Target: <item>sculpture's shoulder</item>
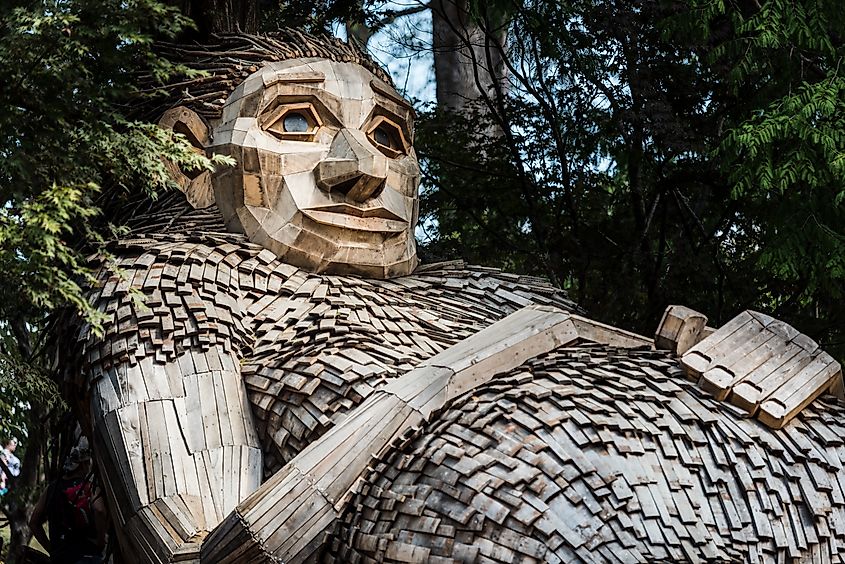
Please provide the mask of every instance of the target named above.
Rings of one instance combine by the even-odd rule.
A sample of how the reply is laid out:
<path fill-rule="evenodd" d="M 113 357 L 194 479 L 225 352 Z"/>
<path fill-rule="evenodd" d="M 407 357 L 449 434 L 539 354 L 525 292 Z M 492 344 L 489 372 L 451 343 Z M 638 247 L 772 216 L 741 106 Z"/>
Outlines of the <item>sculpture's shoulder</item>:
<path fill-rule="evenodd" d="M 436 354 L 465 339 L 528 304 L 551 305 L 571 310 L 574 306 L 561 291 L 543 281 L 456 262 L 422 267 L 411 275 L 386 280 L 296 272 L 253 303 L 249 310 L 253 317 L 256 337 L 252 353 L 245 359 L 242 371 L 260 433 L 264 438 L 272 470 L 292 458 L 376 390 Z"/>
<path fill-rule="evenodd" d="M 257 371 L 268 373 L 279 368 L 290 369 L 299 361 L 305 361 L 313 378 L 315 362 L 339 355 L 360 363 L 364 354 L 397 374 L 410 369 L 419 362 L 470 336 L 526 305 L 550 305 L 572 312 L 575 306 L 562 291 L 539 279 L 507 274 L 494 269 L 467 266 L 460 262 L 444 263 L 421 268 L 411 275 L 386 280 L 309 273 L 275 261 L 267 267 L 275 273 L 280 273 L 277 283 L 267 285 L 248 310 L 253 317 L 257 335 L 255 351 L 249 362 Z"/>
<path fill-rule="evenodd" d="M 266 281 L 271 273 L 267 266 L 276 260 L 274 255 L 247 241 L 243 236 L 215 229 L 211 213 L 206 221 L 180 223 L 176 215 L 163 224 L 148 223 L 146 228 L 135 227 L 128 235 L 110 242 L 99 252 L 88 258 L 93 277 L 85 290 L 88 301 L 98 312 L 99 328 L 71 314 L 62 319 L 68 330 L 61 332 L 66 342 L 62 352 L 75 381 L 82 386 L 102 372 L 126 364 L 133 365 L 140 362 L 172 363 L 187 353 L 201 352 L 218 345 L 227 351 L 235 349 L 237 356 L 243 356 L 252 344 L 252 333 L 246 310 L 257 279 Z"/>
<path fill-rule="evenodd" d="M 621 349 L 602 345 L 557 348 L 495 378 L 452 402 L 409 437 L 395 445 L 373 463 L 327 549 L 336 561 L 412 557 L 418 560 L 592 562 L 788 560 L 801 557 L 837 561 L 839 544 L 845 539 L 845 407 L 830 396 L 817 400 L 781 430 L 770 429 L 732 406 L 715 400 L 686 379 L 676 358 L 665 351 Z"/>
<path fill-rule="evenodd" d="M 509 273 L 500 269 L 467 264 L 462 261 L 449 261 L 420 266 L 412 275 L 390 281 L 407 287 L 409 294 L 432 292 L 440 293 L 444 298 L 464 304 L 473 304 L 483 310 L 512 311 L 528 305 L 551 305 L 567 311 L 576 312 L 580 309 L 566 294 L 562 289 L 556 287 L 543 278 L 532 276 Z"/>

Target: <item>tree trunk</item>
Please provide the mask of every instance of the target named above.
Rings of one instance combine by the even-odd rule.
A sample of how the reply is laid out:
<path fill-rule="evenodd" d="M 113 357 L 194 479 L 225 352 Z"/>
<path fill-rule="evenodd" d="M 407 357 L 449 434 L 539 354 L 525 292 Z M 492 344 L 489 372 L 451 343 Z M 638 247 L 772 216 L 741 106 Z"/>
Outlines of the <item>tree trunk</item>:
<path fill-rule="evenodd" d="M 257 33 L 259 28 L 260 5 L 263 3 L 258 0 L 171 0 L 171 4 L 178 6 L 185 15 L 191 17 L 197 24 L 198 39 L 203 39 L 214 33 L 236 32 Z"/>
<path fill-rule="evenodd" d="M 504 22 L 486 17 L 486 13 L 470 15 L 470 0 L 432 0 L 432 16 L 433 48 L 437 103 L 443 108 L 454 111 L 460 111 L 487 98 L 495 98 L 497 84 L 504 92 L 505 76 L 503 59 L 506 31 Z"/>

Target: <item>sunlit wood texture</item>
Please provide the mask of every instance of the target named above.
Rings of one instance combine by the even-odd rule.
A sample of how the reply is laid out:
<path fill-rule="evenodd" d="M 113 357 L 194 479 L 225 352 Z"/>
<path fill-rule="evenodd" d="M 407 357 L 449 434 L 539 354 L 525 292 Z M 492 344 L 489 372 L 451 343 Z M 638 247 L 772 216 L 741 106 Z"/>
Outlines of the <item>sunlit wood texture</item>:
<path fill-rule="evenodd" d="M 280 262 L 273 254 L 224 229 L 216 209 L 192 210 L 175 194 L 158 203 L 160 211 L 135 222 L 132 237 L 111 245 L 121 270 L 102 267 L 99 286 L 90 297 L 107 316 L 103 338 L 81 327 L 79 336 L 83 366 L 69 358 L 67 369 L 85 400 L 79 408 L 90 415 L 95 431 L 98 462 L 107 478 L 108 499 L 125 548 L 144 562 L 166 562 L 168 552 L 195 553 L 199 542 L 238 501 L 257 487 L 262 471 L 257 445 L 265 452 L 263 470 L 268 477 L 385 384 L 429 358 L 522 307 L 534 303 L 572 308 L 562 293 L 540 280 L 454 263 L 426 267 L 413 276 L 387 281 L 310 274 Z M 248 426 L 250 413 L 238 412 L 236 398 L 243 384 L 257 433 L 257 441 L 247 432 L 247 449 L 234 456 L 235 422 Z M 219 434 L 222 457 L 201 455 L 206 477 L 181 484 L 177 479 L 199 463 L 194 453 L 203 440 L 214 447 Z"/>
<path fill-rule="evenodd" d="M 413 110 L 391 87 L 358 64 L 307 58 L 268 63 L 249 75 L 230 95 L 220 119 L 211 122 L 215 131 L 208 151 L 232 157 L 238 165 L 220 168 L 211 176 L 215 200 L 230 231 L 243 233 L 290 264 L 315 273 L 357 275 L 369 278 L 393 278 L 412 273 L 419 262 L 413 233 L 418 213 L 419 165 L 410 142 L 413 134 Z M 302 131 L 287 131 L 287 119 L 292 116 L 301 121 Z"/>
<path fill-rule="evenodd" d="M 577 340 L 596 337 L 621 347 L 644 347 L 650 344 L 645 338 L 594 323 L 554 308 L 528 306 L 451 347 L 380 389 L 338 426 L 308 447 L 239 506 L 220 528 L 209 537 L 203 547 L 203 557 L 216 562 L 241 562 L 244 554 L 292 563 L 311 561 L 321 545 L 323 537 L 331 530 L 353 486 L 370 463 L 372 457 L 401 435 L 420 425 L 452 399 L 481 385 L 497 374 L 514 368 L 525 361 Z M 594 332 L 580 329 L 595 326 Z"/>
<path fill-rule="evenodd" d="M 818 396 L 832 388 L 841 389 L 842 372 L 841 365 L 821 349 L 816 342 L 787 324 L 761 313 L 746 311 L 715 331 L 684 354 L 681 361 L 688 375 L 718 399 L 725 399 L 774 428 L 782 427 Z"/>
<path fill-rule="evenodd" d="M 781 430 L 771 430 L 731 405 L 715 400 L 685 378 L 678 363 L 667 351 L 627 350 L 603 346 L 564 347 L 534 359 L 458 398 L 432 419 L 379 456 L 345 508 L 340 525 L 326 543 L 322 562 L 646 562 L 843 562 L 841 547 L 845 541 L 844 408 L 829 395 L 818 399 Z"/>
<path fill-rule="evenodd" d="M 670 305 L 666 309 L 655 334 L 655 344 L 657 348 L 668 350 L 677 355 L 681 355 L 705 337 L 705 328 L 707 321 L 707 317 L 687 307 L 678 305 Z"/>
<path fill-rule="evenodd" d="M 644 560 L 687 557 L 753 560 L 758 554 L 837 559 L 831 548 L 844 541 L 841 410 L 826 397 L 817 399 L 780 431 L 768 430 L 728 403 L 714 401 L 683 377 L 679 363 L 666 352 L 625 352 L 618 347 L 639 339 L 571 314 L 580 339 L 483 384 L 392 444 L 371 466 L 350 503 L 330 503 L 311 525 L 328 527 L 333 512 L 341 513 L 344 525 L 327 547 L 340 562 L 365 556 L 426 561 L 438 555 L 462 558 L 480 554 L 495 561 L 546 550 L 539 559 L 569 561 L 572 554 L 593 561 L 614 554 L 641 554 Z M 297 466 L 284 465 L 342 421 L 364 402 L 396 398 L 376 390 L 522 307 L 540 303 L 571 310 L 571 303 L 543 281 L 455 263 L 422 268 L 415 275 L 386 281 L 309 274 L 285 264 L 239 235 L 226 233 L 214 208 L 198 211 L 166 199 L 136 224 L 133 236 L 112 246 L 126 277 L 103 270 L 103 283 L 92 297 L 109 315 L 105 339 L 82 333 L 86 369 L 70 371 L 82 389 L 91 384 L 95 410 L 110 387 L 145 385 L 143 390 L 172 390 L 190 379 L 167 368 L 214 358 L 237 358 L 265 461 L 264 474 L 282 482 Z M 95 417 L 100 466 L 108 476 L 133 476 L 146 443 L 120 444 L 127 432 L 110 430 Z M 163 530 L 172 538 L 194 534 L 164 500 L 137 514 L 143 525 L 130 531 Z M 129 522 L 133 500 L 113 490 L 121 478 L 107 482 L 112 513 Z M 154 364 L 153 379 L 109 375 L 108 370 Z M 142 561 L 158 562 L 151 536 L 136 535 L 147 552 L 134 551 Z M 243 562 L 264 558 L 263 547 L 245 541 L 239 554 Z M 160 440 L 150 463 L 163 465 L 164 442 Z M 129 294 L 134 288 L 149 308 L 136 307 Z M 613 348 L 588 345 L 616 335 Z M 188 541 L 180 550 L 195 555 L 199 544 Z M 384 404 L 392 416 L 375 420 L 382 425 L 401 415 Z M 259 530 L 278 531 L 278 522 L 270 521 Z M 325 545 L 315 536 L 306 551 Z M 442 428 L 463 425 L 446 438 Z M 311 482 L 289 482 L 306 492 Z M 214 534 L 223 539 L 231 519 Z M 425 474 L 418 485 L 405 481 Z M 162 490 L 170 487 L 162 472 Z M 309 530 L 296 530 L 301 540 Z"/>
<path fill-rule="evenodd" d="M 317 58 L 355 63 L 362 66 L 386 83 L 392 82 L 388 73 L 369 57 L 353 46 L 337 38 L 318 38 L 295 29 L 283 28 L 271 34 L 228 33 L 216 33 L 200 44 L 176 44 L 156 43 L 156 51 L 167 59 L 204 72 L 187 77 L 175 84 L 162 86 L 157 77 L 151 74 L 139 77 L 141 89 L 150 92 L 155 89 L 162 88 L 171 93 L 169 97 L 160 98 L 160 105 L 146 100 L 139 109 L 149 120 L 158 120 L 163 113 L 181 101 L 208 120 L 219 119 L 228 96 L 245 77 L 270 61 L 280 61 L 301 58 Z"/>

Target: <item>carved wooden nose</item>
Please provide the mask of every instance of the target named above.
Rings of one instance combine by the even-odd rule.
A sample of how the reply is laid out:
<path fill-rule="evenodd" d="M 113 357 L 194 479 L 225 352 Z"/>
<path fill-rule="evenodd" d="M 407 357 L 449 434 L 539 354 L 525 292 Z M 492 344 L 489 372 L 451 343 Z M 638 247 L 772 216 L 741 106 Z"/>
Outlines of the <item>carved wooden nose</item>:
<path fill-rule="evenodd" d="M 378 195 L 384 187 L 387 175 L 388 163 L 387 158 L 373 147 L 363 132 L 359 130 L 343 129 L 334 137 L 328 156 L 315 167 L 314 174 L 318 187 L 329 192 L 338 192 L 344 194 L 353 201 L 362 202 Z"/>

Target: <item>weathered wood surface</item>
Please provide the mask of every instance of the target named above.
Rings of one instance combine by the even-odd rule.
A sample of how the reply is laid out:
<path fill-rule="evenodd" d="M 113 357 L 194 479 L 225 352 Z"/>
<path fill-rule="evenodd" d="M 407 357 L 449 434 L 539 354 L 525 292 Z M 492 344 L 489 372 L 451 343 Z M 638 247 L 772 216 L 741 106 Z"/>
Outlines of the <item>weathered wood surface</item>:
<path fill-rule="evenodd" d="M 256 71 L 266 62 L 305 58 L 335 59 L 357 64 L 365 68 L 379 79 L 379 84 L 389 84 L 391 80 L 389 75 L 382 67 L 361 51 L 339 39 L 323 37 L 317 38 L 298 30 L 282 28 L 270 35 L 236 33 L 215 35 L 202 45 L 172 45 L 157 43 L 157 49 L 160 54 L 172 61 L 178 61 L 189 68 L 205 72 L 198 76 L 193 76 L 175 84 L 166 86 L 167 90 L 177 91 L 177 96 L 189 99 L 193 108 L 205 119 L 210 121 L 221 118 L 228 97 L 244 76 Z M 149 91 L 162 88 L 159 79 L 150 75 L 143 78 L 142 89 Z M 151 108 L 154 120 L 170 107 L 163 106 L 159 108 Z M 407 104 L 391 87 L 380 87 Z"/>
<path fill-rule="evenodd" d="M 528 561 L 787 560 L 836 561 L 843 537 L 841 429 L 810 401 L 828 388 L 842 389 L 840 368 L 811 341 L 780 322 L 752 313 L 711 333 L 703 316 L 677 306 L 668 310 L 654 342 L 679 355 L 704 388 L 785 430 L 781 436 L 739 416 L 743 410 L 704 397 L 680 378 L 677 364 L 665 352 L 626 352 L 625 347 L 651 348 L 647 339 L 555 309 L 522 308 L 538 304 L 573 309 L 562 293 L 542 281 L 454 263 L 418 269 L 413 234 L 419 171 L 413 149 L 413 109 L 383 79 L 385 74 L 344 47 L 301 36 L 295 60 L 277 38 L 222 38 L 214 48 L 168 48 L 210 74 L 183 82 L 182 105 L 166 113 L 160 124 L 185 134 L 198 148 L 235 157 L 238 166 L 195 175 L 169 167 L 194 209 L 169 197 L 140 212 L 133 236 L 112 246 L 118 269 L 103 264 L 90 300 L 106 315 L 105 336 L 81 327 L 64 364 L 79 393 L 125 555 L 142 562 L 198 561 L 243 562 L 373 559 L 377 561 Z M 292 264 L 312 271 L 362 275 L 383 280 L 309 274 Z M 294 112 L 307 123 L 304 130 L 284 124 Z M 324 542 L 341 514 L 344 522 L 327 547 Z"/>
<path fill-rule="evenodd" d="M 775 435 L 730 406 L 714 403 L 689 386 L 666 353 L 622 353 L 615 349 L 589 349 L 536 359 L 468 395 L 482 399 L 495 391 L 497 407 L 482 408 L 477 422 L 491 427 L 442 442 L 415 429 L 392 445 L 391 453 L 422 441 L 446 450 L 383 457 L 379 463 L 357 458 L 353 474 L 369 463 L 385 481 L 413 468 L 441 489 L 407 497 L 408 509 L 382 489 L 395 485 L 363 485 L 350 505 L 342 507 L 342 487 L 315 506 L 301 503 L 310 492 L 307 478 L 287 481 L 297 487 L 289 518 L 313 517 L 307 526 L 281 529 L 265 522 L 285 551 L 323 551 L 321 534 L 340 510 L 347 525 L 331 542 L 332 557 L 345 562 L 357 553 L 392 560 L 431 561 L 436 554 L 473 555 L 503 561 L 538 542 L 553 549 L 537 559 L 569 561 L 570 552 L 600 562 L 611 553 L 641 554 L 644 561 L 685 554 L 750 561 L 799 554 L 811 561 L 837 561 L 842 525 L 840 409 L 821 398 Z M 196 559 L 202 538 L 255 486 L 236 487 L 261 461 L 220 442 L 221 457 L 202 456 L 205 478 L 180 482 L 193 463 L 177 451 L 219 448 L 202 435 L 207 425 L 222 437 L 224 424 L 203 414 L 202 403 L 234 382 L 214 379 L 240 369 L 264 459 L 263 476 L 271 476 L 389 382 L 523 306 L 533 303 L 572 307 L 560 293 L 539 280 L 453 264 L 427 268 L 410 277 L 387 281 L 311 275 L 286 265 L 238 235 L 225 233 L 213 209 L 195 212 L 163 201 L 167 213 L 149 215 L 131 238 L 113 246 L 126 277 L 107 273 L 93 298 L 110 317 L 103 340 L 84 335 L 86 372 L 69 371 L 90 394 L 98 457 L 122 541 L 143 562 Z M 351 439 L 387 444 L 394 432 L 378 434 L 414 413 L 378 393 L 380 414 Z M 213 534 L 231 545 L 233 562 L 260 562 L 267 556 L 249 531 L 228 520 Z M 572 316 L 581 342 L 603 338 L 617 345 L 648 345 L 645 339 Z M 570 439 L 545 447 L 521 436 L 525 412 L 547 418 L 546 434 Z M 564 502 L 537 495 L 546 479 L 567 486 Z M 510 445 L 513 436 L 524 444 L 510 463 L 490 445 Z M 628 485 L 618 477 L 646 472 L 667 481 Z M 509 519 L 546 512 L 542 503 L 561 511 L 516 527 Z M 160 434 L 161 424 L 184 428 L 184 445 Z M 686 498 L 700 524 L 676 523 Z M 491 488 L 499 477 L 529 475 L 517 486 Z M 448 409 L 421 429 L 455 423 Z M 486 448 L 478 463 L 449 458 L 462 450 L 474 456 Z M 676 485 L 674 476 L 690 473 L 701 486 Z M 608 453 L 617 465 L 609 478 L 600 465 Z M 497 519 L 484 521 L 471 501 L 481 493 L 477 503 Z M 576 475 L 567 465 L 584 463 L 581 453 L 592 463 Z M 135 305 L 129 290 L 139 291 L 148 306 Z M 475 402 L 459 408 L 470 421 Z M 764 522 L 754 515 L 764 515 L 773 529 L 755 529 Z M 562 526 L 582 518 L 589 528 Z M 275 480 L 300 470 L 288 465 Z M 137 409 L 119 402 L 137 396 Z M 186 401 L 184 424 L 180 423 L 180 401 Z M 401 482 L 391 492 L 405 492 L 407 484 Z M 276 507 L 266 512 L 284 520 Z M 604 526 L 586 518 L 598 514 Z M 577 535 L 593 535 L 580 544 Z M 714 505 L 718 497 L 730 505 Z"/>
<path fill-rule="evenodd" d="M 761 313 L 746 311 L 715 331 L 684 354 L 680 360 L 688 376 L 719 400 L 727 400 L 772 427 L 780 428 L 817 397 L 832 388 L 841 389 L 842 372 L 840 364 L 822 350 L 813 340 L 784 323 Z"/>
<path fill-rule="evenodd" d="M 426 361 L 415 369 L 391 382 L 376 392 L 344 421 L 306 449 L 239 506 L 223 525 L 208 538 L 202 549 L 203 558 L 216 562 L 240 562 L 238 549 L 270 559 L 291 563 L 306 562 L 313 558 L 325 533 L 331 529 L 349 494 L 350 489 L 367 467 L 372 457 L 409 429 L 421 424 L 452 399 L 481 385 L 497 374 L 514 368 L 526 361 L 549 352 L 562 345 L 585 339 L 582 327 L 595 327 L 608 334 L 617 334 L 631 346 L 648 346 L 648 340 L 551 308 L 529 306 L 511 315 Z"/>
<path fill-rule="evenodd" d="M 108 316 L 103 339 L 81 327 L 78 346 L 66 346 L 68 376 L 76 383 L 82 411 L 90 414 L 98 460 L 106 477 L 108 498 L 124 544 L 144 562 L 165 562 L 171 553 L 196 554 L 201 539 L 239 502 L 256 488 L 263 475 L 268 477 L 390 380 L 519 308 L 532 303 L 572 307 L 562 294 L 542 281 L 455 263 L 421 269 L 415 276 L 388 281 L 313 275 L 285 264 L 239 235 L 225 233 L 215 210 L 193 211 L 165 198 L 161 215 L 149 214 L 130 239 L 112 245 L 122 274 L 102 268 L 100 285 L 90 298 Z"/>
<path fill-rule="evenodd" d="M 211 140 L 211 133 L 206 123 L 194 112 L 182 106 L 167 110 L 159 119 L 158 124 L 163 128 L 172 130 L 186 137 L 193 147 L 195 152 L 203 155 Z M 211 179 L 211 172 L 206 170 L 200 171 L 187 171 L 187 174 L 169 160 L 165 160 L 165 164 L 171 177 L 193 207 L 199 209 L 209 208 L 214 202 L 214 194 Z"/>
<path fill-rule="evenodd" d="M 346 525 L 331 541 L 332 558 L 350 562 L 355 553 L 392 560 L 431 561 L 438 555 L 479 555 L 504 562 L 528 547 L 551 546 L 539 559 L 568 561 L 573 552 L 587 561 L 603 561 L 611 555 L 642 554 L 641 561 L 697 556 L 747 561 L 801 554 L 811 561 L 837 561 L 842 525 L 840 409 L 821 398 L 777 434 L 739 416 L 731 405 L 714 403 L 684 381 L 677 365 L 664 352 L 626 354 L 614 349 L 586 349 L 541 357 L 469 394 L 480 401 L 461 404 L 458 418 L 476 421 L 473 432 L 441 441 L 432 430 L 456 422 L 449 409 L 393 445 L 342 514 Z M 101 398 L 111 397 L 106 380 L 136 387 L 139 381 L 110 375 L 125 365 L 150 363 L 159 368 L 140 394 L 172 389 L 182 380 L 185 351 L 222 350 L 238 359 L 265 459 L 265 475 L 271 475 L 388 382 L 526 304 L 543 303 L 569 307 L 563 296 L 541 282 L 488 270 L 443 265 L 392 281 L 309 275 L 280 263 L 237 235 L 221 233 L 212 212 L 186 211 L 167 235 L 141 236 L 113 247 L 130 278 L 107 277 L 98 292 L 99 303 L 112 315 L 104 341 L 87 341 L 88 365 Z M 200 513 L 186 496 L 148 499 L 171 486 L 168 472 L 145 489 L 149 506 L 133 514 L 140 502 L 112 482 L 107 483 L 112 510 L 136 533 L 132 544 L 142 561 L 167 561 L 152 554 L 155 537 L 141 531 L 199 540 L 222 517 L 213 502 L 199 496 L 199 506 L 214 518 L 198 524 L 182 516 Z M 145 468 L 144 439 L 129 446 L 114 415 L 106 416 L 98 455 L 106 475 L 131 476 Z M 319 534 L 341 508 L 339 492 L 320 506 L 306 528 L 278 532 L 286 550 L 313 552 L 323 545 Z M 230 553 L 236 562 L 264 561 L 263 549 L 252 542 L 253 535 L 226 522 L 214 535 L 240 547 Z M 378 440 L 377 424 L 390 423 L 400 405 L 384 401 L 370 428 Z M 409 467 L 433 486 L 407 496 Z M 546 431 L 524 438 L 526 420 L 544 416 Z M 199 543 L 174 549 L 174 558 L 195 558 Z M 174 216 L 149 217 L 146 230 L 161 230 Z M 128 293 L 132 287 L 144 294 L 149 308 L 135 307 Z M 616 344 L 647 344 L 642 337 L 618 333 Z M 493 449 L 515 447 L 512 438 L 523 445 L 509 460 Z M 654 475 L 656 482 L 628 484 L 624 476 Z M 689 522 L 687 500 L 699 524 L 677 523 L 682 510 Z M 308 494 L 308 480 L 292 480 L 300 497 Z M 302 515 L 314 508 L 295 501 L 288 507 Z M 415 444 L 438 445 L 427 450 L 398 452 Z M 553 498 L 536 493 L 562 488 L 567 494 Z M 593 338 L 614 330 L 592 324 Z M 495 485 L 507 476 L 520 481 L 515 486 Z M 550 434 L 563 443 L 542 447 Z M 495 407 L 484 407 L 489 393 L 496 396 Z M 209 301 L 201 306 L 189 297 L 195 294 Z M 602 465 L 610 453 L 611 475 Z M 290 465 L 276 479 L 298 470 Z M 579 518 L 588 528 L 568 526 Z M 473 458 L 453 458 L 461 449 Z M 122 456 L 101 456 L 108 448 Z"/>
<path fill-rule="evenodd" d="M 707 317 L 700 313 L 681 305 L 670 305 L 665 310 L 655 335 L 655 346 L 660 349 L 668 350 L 677 355 L 682 355 L 693 346 L 705 337 L 704 333 L 707 321 Z"/>
<path fill-rule="evenodd" d="M 815 401 L 782 430 L 769 429 L 729 404 L 720 403 L 686 380 L 678 364 L 667 352 L 584 346 L 558 349 L 493 379 L 448 405 L 438 416 L 395 444 L 374 463 L 343 514 L 341 525 L 328 541 L 320 558 L 323 562 L 660 562 L 842 562 L 845 539 L 845 409 L 828 395 Z"/>

